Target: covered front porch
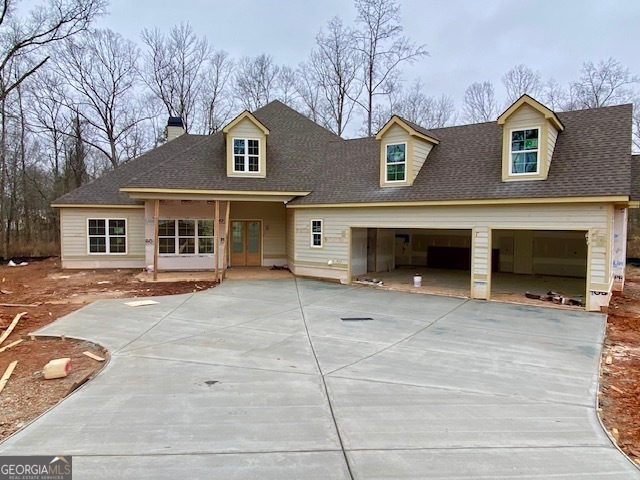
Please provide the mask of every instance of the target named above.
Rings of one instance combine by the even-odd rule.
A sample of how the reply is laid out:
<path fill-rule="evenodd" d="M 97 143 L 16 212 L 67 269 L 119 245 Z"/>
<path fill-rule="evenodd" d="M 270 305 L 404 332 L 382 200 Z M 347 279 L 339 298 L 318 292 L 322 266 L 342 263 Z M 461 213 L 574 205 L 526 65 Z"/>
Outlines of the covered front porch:
<path fill-rule="evenodd" d="M 286 217 L 285 200 L 275 195 L 252 198 L 238 195 L 215 199 L 200 195 L 181 197 L 168 195 L 163 198 L 145 198 L 145 255 L 146 269 L 154 280 L 167 273 L 211 272 L 213 282 L 224 278 L 230 268 L 282 266 L 287 264 L 286 239 Z"/>

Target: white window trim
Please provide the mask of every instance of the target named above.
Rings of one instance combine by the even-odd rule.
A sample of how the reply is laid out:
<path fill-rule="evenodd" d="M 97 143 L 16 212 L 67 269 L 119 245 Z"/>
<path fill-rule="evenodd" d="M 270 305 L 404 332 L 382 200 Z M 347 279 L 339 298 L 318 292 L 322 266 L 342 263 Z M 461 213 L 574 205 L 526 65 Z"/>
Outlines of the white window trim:
<path fill-rule="evenodd" d="M 91 217 L 87 219 L 87 228 L 86 232 L 87 246 L 87 255 L 128 255 L 128 223 L 126 218 L 117 218 L 95 217 Z M 106 252 L 90 252 L 90 237 L 102 237 L 102 235 L 90 235 L 89 224 L 90 220 L 105 220 L 105 232 Z M 125 235 L 115 235 L 114 237 L 125 237 L 125 252 L 117 252 L 111 253 L 110 249 L 109 221 L 125 221 Z"/>
<path fill-rule="evenodd" d="M 537 126 L 532 126 L 530 127 L 521 127 L 510 129 L 509 134 L 509 176 L 513 177 L 530 176 L 540 175 L 540 158 L 541 136 L 541 127 Z M 524 131 L 527 130 L 538 130 L 538 147 L 534 150 L 530 150 L 512 151 L 512 144 L 513 143 L 512 136 L 513 132 L 520 131 Z M 513 153 L 521 153 L 523 152 L 531 153 L 534 152 L 537 154 L 537 159 L 536 172 L 513 173 Z"/>
<path fill-rule="evenodd" d="M 158 244 L 156 247 L 158 251 L 158 255 L 161 257 L 203 257 L 203 256 L 212 258 L 215 254 L 216 245 L 215 236 L 200 236 L 198 230 L 198 221 L 203 221 L 208 220 L 215 223 L 215 219 L 202 218 L 198 219 L 186 218 L 175 219 L 167 218 L 161 218 L 160 221 L 174 221 L 174 230 L 175 234 L 172 236 L 158 236 Z M 179 235 L 178 221 L 195 221 L 195 237 L 182 237 Z M 181 253 L 177 250 L 179 247 L 179 238 L 194 238 L 194 253 Z M 213 238 L 214 246 L 214 253 L 199 253 L 199 242 L 200 238 Z M 174 253 L 159 253 L 160 243 L 160 238 L 174 238 Z"/>
<path fill-rule="evenodd" d="M 310 248 L 316 248 L 320 249 L 324 247 L 324 223 L 323 219 L 316 218 L 310 220 Z M 313 232 L 313 222 L 320 222 L 320 232 Z M 320 245 L 314 245 L 314 235 L 320 235 Z"/>
<path fill-rule="evenodd" d="M 261 138 L 241 137 L 235 137 L 231 139 L 232 143 L 232 164 L 234 173 L 253 174 L 261 174 L 261 144 L 260 146 Z M 245 170 L 236 170 L 235 159 L 236 155 L 234 151 L 234 146 L 235 140 L 245 140 L 245 145 L 244 162 Z M 258 171 L 249 171 L 249 154 L 248 141 L 250 140 L 254 140 L 258 142 Z"/>
<path fill-rule="evenodd" d="M 390 142 L 385 144 L 384 148 L 385 162 L 385 167 L 384 171 L 385 179 L 385 183 L 407 183 L 407 169 L 408 159 L 407 161 L 408 149 L 407 142 Z M 392 145 L 404 145 L 405 149 L 405 158 L 403 163 L 395 162 L 391 165 L 397 165 L 404 164 L 405 167 L 404 172 L 404 180 L 389 180 L 387 168 L 389 164 L 387 156 L 387 148 Z"/>

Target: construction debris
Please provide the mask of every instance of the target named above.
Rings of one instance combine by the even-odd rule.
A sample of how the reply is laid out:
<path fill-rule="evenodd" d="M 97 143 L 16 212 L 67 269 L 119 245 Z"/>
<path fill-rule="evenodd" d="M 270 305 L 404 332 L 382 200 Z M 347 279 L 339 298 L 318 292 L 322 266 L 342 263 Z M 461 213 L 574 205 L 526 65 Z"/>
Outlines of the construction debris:
<path fill-rule="evenodd" d="M 0 380 L 0 393 L 1 393 L 7 383 L 15 368 L 18 362 L 18 360 L 14 361 L 8 366 Z"/>
<path fill-rule="evenodd" d="M 619 393 L 620 394 L 624 395 L 625 393 L 624 391 L 620 389 L 615 386 L 611 385 L 609 388 Z"/>
<path fill-rule="evenodd" d="M 15 316 L 12 322 L 2 335 L 0 337 L 0 345 L 2 344 L 11 333 L 17 324 L 21 317 L 27 314 L 27 312 L 21 312 Z"/>
<path fill-rule="evenodd" d="M 93 376 L 94 372 L 90 371 L 91 372 L 87 372 L 81 377 L 72 384 L 64 396 L 68 396 L 85 383 Z"/>
<path fill-rule="evenodd" d="M 544 295 L 537 294 L 526 291 L 525 293 L 525 297 L 531 299 L 535 299 L 543 301 L 549 301 L 555 304 L 567 305 L 574 306 L 584 306 L 584 301 L 580 296 L 576 297 L 572 297 L 566 296 L 561 293 L 552 290 L 548 292 Z"/>
<path fill-rule="evenodd" d="M 100 362 L 103 362 L 105 359 L 88 351 L 84 351 L 83 354 L 88 357 Z"/>
<path fill-rule="evenodd" d="M 607 356 L 605 361 L 606 365 L 611 365 L 613 363 L 613 359 L 611 355 Z"/>
<path fill-rule="evenodd" d="M 65 377 L 67 376 L 71 368 L 71 358 L 62 358 L 58 359 L 52 360 L 46 364 L 42 372 L 45 379 L 55 379 Z"/>
<path fill-rule="evenodd" d="M 4 347 L 0 348 L 0 353 L 4 352 L 4 351 L 9 349 L 23 342 L 25 340 L 23 339 L 19 339 L 9 344 Z"/>
<path fill-rule="evenodd" d="M 366 285 L 379 286 L 383 286 L 383 282 L 381 280 L 374 278 L 370 279 L 366 278 L 359 278 L 353 283 L 356 283 Z"/>
<path fill-rule="evenodd" d="M 152 300 L 140 300 L 142 301 L 137 301 L 125 302 L 125 305 L 132 307 L 136 307 L 143 306 L 158 304 L 159 302 Z"/>
<path fill-rule="evenodd" d="M 23 266 L 27 266 L 28 264 L 28 262 L 22 262 L 18 264 L 16 264 L 13 260 L 9 260 L 8 264 L 6 264 L 10 267 Z"/>

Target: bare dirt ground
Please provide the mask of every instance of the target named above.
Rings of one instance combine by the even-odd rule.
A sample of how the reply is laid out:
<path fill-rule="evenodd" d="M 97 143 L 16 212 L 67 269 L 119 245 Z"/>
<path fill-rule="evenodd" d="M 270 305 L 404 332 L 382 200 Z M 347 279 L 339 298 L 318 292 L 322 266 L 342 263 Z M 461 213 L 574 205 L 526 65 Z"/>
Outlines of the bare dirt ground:
<path fill-rule="evenodd" d="M 133 269 L 85 271 L 62 271 L 57 257 L 31 263 L 23 267 L 0 266 L 0 304 L 20 304 L 29 306 L 11 307 L 0 305 L 0 332 L 5 331 L 17 313 L 26 312 L 11 334 L 0 347 L 5 346 L 21 338 L 26 338 L 21 344 L 0 353 L 0 377 L 12 360 L 19 360 L 15 370 L 0 396 L 0 441 L 63 399 L 76 383 L 95 374 L 105 365 L 82 354 L 85 350 L 108 359 L 108 353 L 100 346 L 85 341 L 36 338 L 30 341 L 28 334 L 49 323 L 95 300 L 107 298 L 140 297 L 186 293 L 212 287 L 215 283 L 202 281 L 185 281 L 150 283 L 141 282 L 136 276 L 141 272 Z M 640 268 L 629 267 L 624 295 L 613 298 L 609 309 L 607 336 L 603 353 L 603 372 L 600 403 L 602 420 L 609 432 L 617 430 L 618 444 L 629 456 L 640 461 Z M 71 357 L 72 369 L 68 377 L 54 380 L 43 380 L 41 370 L 50 359 Z M 606 357 L 611 357 L 611 365 L 606 365 Z"/>
<path fill-rule="evenodd" d="M 602 393 L 600 403 L 602 420 L 609 432 L 614 432 L 613 437 L 617 437 L 617 445 L 640 465 L 640 268 L 628 267 L 624 295 L 612 298 L 608 312 L 608 328 L 603 354 L 603 363 L 601 387 Z M 610 365 L 606 364 L 610 356 Z"/>
<path fill-rule="evenodd" d="M 0 395 L 0 441 L 13 433 L 64 398 L 76 383 L 92 376 L 103 367 L 106 362 L 99 362 L 86 356 L 81 352 L 88 351 L 106 359 L 109 354 L 100 346 L 85 341 L 36 338 L 32 341 L 28 334 L 49 323 L 95 300 L 108 298 L 141 297 L 186 293 L 212 287 L 215 283 L 202 281 L 184 281 L 153 283 L 142 282 L 135 277 L 141 271 L 136 269 L 102 270 L 85 270 L 79 271 L 61 270 L 59 258 L 51 258 L 32 262 L 25 266 L 10 267 L 4 264 L 0 267 L 0 334 L 4 332 L 18 313 L 26 312 L 0 348 L 24 337 L 24 342 L 0 353 L 0 377 L 12 361 L 18 361 L 14 371 Z M 53 380 L 43 380 L 41 373 L 43 368 L 49 361 L 58 358 L 71 358 L 71 371 L 67 377 Z"/>

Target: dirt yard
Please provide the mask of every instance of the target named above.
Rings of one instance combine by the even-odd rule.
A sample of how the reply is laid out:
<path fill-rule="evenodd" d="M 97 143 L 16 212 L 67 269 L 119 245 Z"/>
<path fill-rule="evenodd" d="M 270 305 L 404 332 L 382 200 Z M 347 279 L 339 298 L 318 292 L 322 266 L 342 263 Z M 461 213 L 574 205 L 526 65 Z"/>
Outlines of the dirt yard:
<path fill-rule="evenodd" d="M 603 353 L 603 364 L 601 386 L 602 395 L 600 401 L 601 417 L 607 429 L 617 441 L 621 449 L 640 465 L 640 268 L 628 267 L 624 295 L 613 298 L 608 311 L 608 321 L 607 336 Z"/>
<path fill-rule="evenodd" d="M 106 362 L 98 362 L 81 353 L 87 351 L 107 359 L 109 354 L 100 346 L 84 341 L 38 338 L 31 340 L 28 334 L 64 315 L 98 299 L 165 295 L 185 293 L 212 287 L 214 282 L 194 281 L 146 283 L 136 279 L 139 270 L 62 271 L 58 258 L 51 258 L 20 267 L 0 266 L 0 332 L 4 332 L 18 313 L 27 312 L 0 348 L 20 339 L 24 339 L 22 343 L 0 353 L 0 376 L 12 361 L 18 360 L 17 366 L 0 396 L 0 441 L 63 399 L 73 388 L 99 371 Z M 601 417 L 609 432 L 614 432 L 619 446 L 630 456 L 640 462 L 640 268 L 629 267 L 624 296 L 614 297 L 609 310 L 607 337 L 602 359 L 603 363 L 600 401 Z M 72 369 L 68 377 L 54 380 L 44 380 L 41 375 L 42 368 L 50 359 L 71 357 Z M 21 306 L 6 306 L 14 303 Z"/>
<path fill-rule="evenodd" d="M 9 336 L 0 344 L 1 348 L 23 338 L 23 342 L 0 353 L 0 378 L 13 361 L 18 361 L 12 375 L 0 395 L 0 441 L 8 436 L 63 399 L 73 388 L 99 371 L 106 362 L 95 361 L 82 353 L 86 351 L 107 359 L 109 354 L 100 346 L 84 341 L 36 338 L 32 340 L 28 335 L 43 326 L 95 300 L 108 298 L 141 297 L 187 293 L 212 287 L 214 282 L 194 281 L 150 283 L 141 282 L 134 277 L 141 272 L 137 269 L 62 271 L 58 257 L 32 262 L 25 266 L 10 267 L 5 264 L 0 267 L 0 334 L 4 333 L 18 313 L 25 312 Z M 53 380 L 42 379 L 41 371 L 50 360 L 58 358 L 71 358 L 71 371 L 67 377 Z"/>

